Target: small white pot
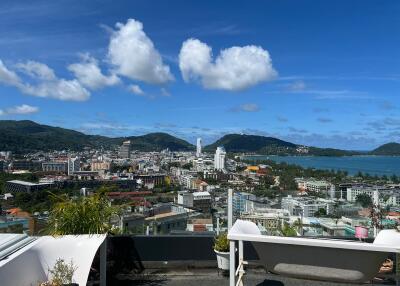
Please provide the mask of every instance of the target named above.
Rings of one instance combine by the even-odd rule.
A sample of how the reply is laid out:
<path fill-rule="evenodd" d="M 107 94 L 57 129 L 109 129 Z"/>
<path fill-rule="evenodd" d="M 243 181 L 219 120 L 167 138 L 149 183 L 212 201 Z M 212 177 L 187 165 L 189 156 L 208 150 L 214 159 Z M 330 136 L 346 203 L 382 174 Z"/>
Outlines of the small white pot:
<path fill-rule="evenodd" d="M 230 258 L 230 253 L 228 252 L 220 252 L 216 250 L 214 250 L 216 254 L 217 260 L 218 268 L 222 270 L 229 270 L 230 262 L 229 264 Z"/>

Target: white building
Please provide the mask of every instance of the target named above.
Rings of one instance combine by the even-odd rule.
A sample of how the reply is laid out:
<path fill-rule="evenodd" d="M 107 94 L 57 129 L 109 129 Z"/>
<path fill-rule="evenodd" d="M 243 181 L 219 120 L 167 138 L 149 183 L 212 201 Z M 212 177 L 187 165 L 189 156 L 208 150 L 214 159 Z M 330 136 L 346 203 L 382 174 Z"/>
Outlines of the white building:
<path fill-rule="evenodd" d="M 333 210 L 334 201 L 325 199 L 318 198 L 316 199 L 308 197 L 293 197 L 289 195 L 289 196 L 282 198 L 281 204 L 283 209 L 289 211 L 290 215 L 297 216 L 310 217 L 314 217 L 315 212 L 319 211 L 320 209 L 324 209 L 326 212 L 326 214 L 331 214 Z"/>
<path fill-rule="evenodd" d="M 214 168 L 217 170 L 224 170 L 225 168 L 225 162 L 226 152 L 223 146 L 218 146 L 214 156 Z"/>
<path fill-rule="evenodd" d="M 347 188 L 346 197 L 347 201 L 355 202 L 358 195 L 364 194 L 370 196 L 374 204 L 378 204 L 382 206 L 400 206 L 400 195 L 398 190 L 384 187 L 380 186 L 358 185 L 354 185 Z"/>
<path fill-rule="evenodd" d="M 202 140 L 201 138 L 197 138 L 196 151 L 196 157 L 200 157 L 202 153 Z"/>
<path fill-rule="evenodd" d="M 184 206 L 189 207 L 193 207 L 193 193 L 187 192 L 188 191 L 184 191 L 182 192 L 178 192 L 178 204 Z"/>
<path fill-rule="evenodd" d="M 73 158 L 69 157 L 68 160 L 68 175 L 72 175 L 75 172 L 80 171 L 80 158 L 78 157 Z"/>

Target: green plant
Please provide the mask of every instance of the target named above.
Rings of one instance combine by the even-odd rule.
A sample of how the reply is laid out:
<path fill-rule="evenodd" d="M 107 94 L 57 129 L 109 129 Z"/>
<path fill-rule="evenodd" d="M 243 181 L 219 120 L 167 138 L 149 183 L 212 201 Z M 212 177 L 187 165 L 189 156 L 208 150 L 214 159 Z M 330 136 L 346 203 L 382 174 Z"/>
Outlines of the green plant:
<path fill-rule="evenodd" d="M 214 248 L 216 251 L 223 252 L 229 252 L 229 241 L 227 238 L 227 233 L 222 233 L 216 237 L 214 243 Z"/>
<path fill-rule="evenodd" d="M 297 233 L 294 227 L 289 226 L 289 224 L 285 223 L 284 224 L 282 228 L 281 227 L 281 232 L 283 236 L 297 236 Z"/>
<path fill-rule="evenodd" d="M 68 263 L 65 262 L 64 259 L 59 258 L 56 262 L 52 269 L 49 269 L 49 273 L 51 276 L 51 285 L 54 286 L 60 286 L 66 284 L 71 284 L 73 275 L 77 268 L 73 263 L 72 260 Z"/>
<path fill-rule="evenodd" d="M 92 196 L 88 197 L 82 197 L 75 199 L 71 199 L 64 195 L 55 197 L 56 202 L 53 207 L 50 213 L 47 230 L 49 234 L 54 235 L 83 234 L 98 234 L 112 232 L 112 225 L 110 224 L 110 220 L 113 215 L 118 215 L 121 211 L 120 207 L 111 206 L 111 205 L 105 193 L 99 192 Z"/>

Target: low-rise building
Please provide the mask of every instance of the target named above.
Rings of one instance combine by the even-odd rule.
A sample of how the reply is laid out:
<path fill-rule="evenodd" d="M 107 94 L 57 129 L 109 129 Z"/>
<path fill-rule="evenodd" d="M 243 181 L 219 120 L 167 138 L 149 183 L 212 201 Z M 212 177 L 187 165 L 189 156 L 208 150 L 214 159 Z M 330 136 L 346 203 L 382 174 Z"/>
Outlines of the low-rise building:
<path fill-rule="evenodd" d="M 5 191 L 6 193 L 27 192 L 39 191 L 45 189 L 53 188 L 55 184 L 51 183 L 35 183 L 18 180 L 13 180 L 11 181 L 7 181 L 5 185 Z"/>
<path fill-rule="evenodd" d="M 211 196 L 209 192 L 194 192 L 193 195 L 193 208 L 199 210 L 200 210 L 204 213 L 210 213 L 211 211 L 212 204 L 212 200 Z"/>
<path fill-rule="evenodd" d="M 326 214 L 331 214 L 333 211 L 334 201 L 319 198 L 307 197 L 293 197 L 289 195 L 289 196 L 282 198 L 282 203 L 281 201 L 282 208 L 289 211 L 290 215 L 308 217 L 313 217 L 315 213 L 322 209 L 326 210 Z"/>
<path fill-rule="evenodd" d="M 68 173 L 68 163 L 66 162 L 43 162 L 42 165 L 42 171 L 47 172 Z"/>

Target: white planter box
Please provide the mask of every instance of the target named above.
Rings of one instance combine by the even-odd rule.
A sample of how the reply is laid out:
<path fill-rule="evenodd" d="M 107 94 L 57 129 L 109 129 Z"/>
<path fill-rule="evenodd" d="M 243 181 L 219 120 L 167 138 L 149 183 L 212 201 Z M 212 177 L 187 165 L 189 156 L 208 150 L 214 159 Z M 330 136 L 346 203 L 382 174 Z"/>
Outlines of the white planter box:
<path fill-rule="evenodd" d="M 214 250 L 216 254 L 217 260 L 218 268 L 222 270 L 229 270 L 230 262 L 229 264 L 230 259 L 230 257 L 229 259 L 230 253 L 228 252 L 221 252 Z"/>

